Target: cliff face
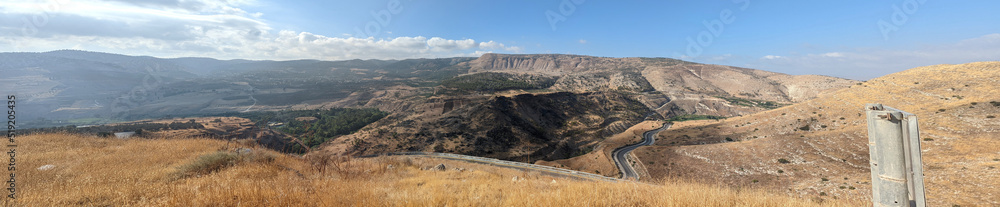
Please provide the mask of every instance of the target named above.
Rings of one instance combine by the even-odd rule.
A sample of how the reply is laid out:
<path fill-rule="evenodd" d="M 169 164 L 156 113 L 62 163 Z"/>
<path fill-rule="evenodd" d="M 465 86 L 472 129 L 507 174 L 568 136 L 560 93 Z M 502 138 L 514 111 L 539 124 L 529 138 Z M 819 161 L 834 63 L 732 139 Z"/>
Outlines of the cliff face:
<path fill-rule="evenodd" d="M 470 73 L 487 72 L 526 73 L 559 77 L 552 89 L 572 91 L 591 91 L 605 89 L 627 89 L 635 91 L 649 91 L 654 90 L 674 94 L 701 94 L 713 96 L 726 96 L 787 103 L 799 102 L 817 97 L 821 93 L 855 84 L 857 81 L 817 75 L 791 75 L 751 69 L 728 66 L 692 63 L 668 58 L 615 58 L 569 55 L 547 54 L 529 55 L 485 54 L 479 58 L 467 63 Z"/>
<path fill-rule="evenodd" d="M 573 73 L 590 72 L 597 70 L 604 70 L 634 67 L 639 65 L 635 58 L 610 58 L 574 55 L 543 54 L 537 55 L 517 55 L 495 54 L 485 54 L 479 58 L 469 63 L 471 67 L 470 72 L 478 72 L 497 71 L 512 72 L 535 73 L 551 75 L 564 75 Z"/>
<path fill-rule="evenodd" d="M 534 55 L 528 54 L 486 54 L 479 58 L 463 64 L 472 73 L 491 72 L 525 74 L 548 76 L 556 79 L 550 90 L 580 92 L 612 90 L 637 92 L 652 100 L 646 104 L 667 118 L 674 115 L 693 114 L 724 116 L 738 116 L 760 111 L 777 106 L 799 102 L 815 98 L 823 94 L 855 84 L 857 81 L 817 75 L 791 75 L 759 70 L 719 65 L 701 64 L 666 58 L 611 58 L 573 55 L 541 54 Z M 740 100 L 749 100 L 775 103 L 767 107 L 756 107 Z"/>

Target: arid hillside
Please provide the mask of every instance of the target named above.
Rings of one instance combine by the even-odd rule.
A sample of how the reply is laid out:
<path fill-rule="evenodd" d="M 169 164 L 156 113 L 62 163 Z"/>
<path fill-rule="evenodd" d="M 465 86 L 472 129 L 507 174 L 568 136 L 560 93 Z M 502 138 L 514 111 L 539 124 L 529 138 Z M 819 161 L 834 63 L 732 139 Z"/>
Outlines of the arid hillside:
<path fill-rule="evenodd" d="M 826 199 L 867 200 L 870 196 L 870 177 L 868 164 L 867 129 L 862 107 L 867 103 L 879 103 L 916 114 L 919 118 L 928 205 L 933 206 L 1000 205 L 1000 188 L 1000 141 L 1000 96 L 1000 62 L 978 62 L 958 65 L 937 65 L 916 68 L 874 79 L 800 103 L 764 112 L 717 121 L 680 122 L 671 129 L 661 133 L 655 147 L 644 147 L 635 151 L 653 178 L 678 177 L 725 183 L 740 186 L 760 186 L 795 194 Z"/>
<path fill-rule="evenodd" d="M 220 140 L 180 137 L 153 139 L 120 139 L 68 134 L 36 134 L 19 137 L 17 183 L 17 198 L 0 200 L 3 206 L 585 206 L 589 205 L 602 206 L 848 206 L 843 203 L 829 202 L 820 203 L 806 199 L 798 199 L 754 189 L 739 189 L 676 181 L 666 181 L 655 185 L 585 181 L 546 176 L 541 174 L 485 165 L 418 157 L 383 157 L 356 159 L 317 154 L 302 158 L 250 146 L 230 144 Z M 441 164 L 443 169 L 426 170 Z"/>
<path fill-rule="evenodd" d="M 698 114 L 724 116 L 741 115 L 765 110 L 757 107 L 745 107 L 752 104 L 742 104 L 732 99 L 743 99 L 774 102 L 778 105 L 799 102 L 814 98 L 820 94 L 852 85 L 858 81 L 815 75 L 791 75 L 729 66 L 701 64 L 666 58 L 613 58 L 571 55 L 540 54 L 531 55 L 485 54 L 476 60 L 459 64 L 463 67 L 468 67 L 471 74 L 482 72 L 498 72 L 522 74 L 531 74 L 554 77 L 557 81 L 548 89 L 566 91 L 588 91 L 613 89 L 636 91 L 656 91 L 665 95 L 667 100 L 654 108 L 664 116 L 679 114 Z"/>
<path fill-rule="evenodd" d="M 592 150 L 598 142 L 608 136 L 621 131 L 643 120 L 646 116 L 655 114 L 639 101 L 627 95 L 615 92 L 595 92 L 581 93 L 558 92 L 534 94 L 453 97 L 447 98 L 431 98 L 409 110 L 391 115 L 353 134 L 341 137 L 327 144 L 323 149 L 335 153 L 360 155 L 412 151 L 435 151 L 488 157 L 527 162 L 562 159 L 584 154 Z"/>

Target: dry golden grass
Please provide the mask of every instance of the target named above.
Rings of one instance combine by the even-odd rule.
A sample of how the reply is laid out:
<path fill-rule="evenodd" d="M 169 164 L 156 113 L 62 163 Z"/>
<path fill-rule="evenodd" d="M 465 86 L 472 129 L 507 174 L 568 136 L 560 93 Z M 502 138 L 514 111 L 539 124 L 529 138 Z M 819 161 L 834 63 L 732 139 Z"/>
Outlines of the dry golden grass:
<path fill-rule="evenodd" d="M 838 204 L 821 204 L 751 189 L 741 190 L 686 182 L 668 181 L 660 185 L 579 181 L 550 177 L 538 174 L 491 166 L 425 158 L 388 157 L 357 159 L 319 159 L 322 154 L 312 154 L 305 159 L 256 148 L 254 153 L 270 154 L 275 159 L 264 161 L 245 161 L 213 172 L 184 177 L 175 176 L 182 167 L 197 161 L 199 156 L 213 154 L 227 148 L 227 142 L 207 139 L 142 139 L 122 140 L 67 134 L 43 134 L 20 137 L 18 152 L 18 199 L 2 201 L 3 205 L 32 206 L 332 206 L 829 206 Z M 420 170 L 440 163 L 447 164 L 448 171 Z M 56 167 L 44 171 L 37 168 L 50 164 Z M 524 179 L 513 182 L 513 175 Z M 327 163 L 313 166 L 309 163 Z"/>
<path fill-rule="evenodd" d="M 916 68 L 874 79 L 797 104 L 759 113 L 716 121 L 679 122 L 670 129 L 661 133 L 656 146 L 637 149 L 634 153 L 648 166 L 653 177 L 677 176 L 725 182 L 730 185 L 762 185 L 794 195 L 857 201 L 869 200 L 871 193 L 868 150 L 867 124 L 863 116 L 865 103 L 880 103 L 916 114 L 919 118 L 919 122 L 927 201 L 930 206 L 1000 206 L 1000 169 L 1000 141 L 997 137 L 1000 132 L 1000 107 L 989 102 L 1000 102 L 1000 62 L 977 62 L 957 65 L 937 65 Z M 791 159 L 791 163 L 779 164 L 778 159 Z M 670 145 L 672 141 L 687 146 Z M 733 143 L 724 140 L 732 137 Z"/>

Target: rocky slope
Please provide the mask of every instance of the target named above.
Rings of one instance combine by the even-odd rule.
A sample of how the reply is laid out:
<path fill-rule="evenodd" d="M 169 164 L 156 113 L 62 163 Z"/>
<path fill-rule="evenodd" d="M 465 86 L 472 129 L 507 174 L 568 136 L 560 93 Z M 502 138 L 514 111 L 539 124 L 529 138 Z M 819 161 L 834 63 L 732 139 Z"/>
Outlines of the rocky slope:
<path fill-rule="evenodd" d="M 671 116 L 677 114 L 696 114 L 726 116 L 735 116 L 763 110 L 755 107 L 743 107 L 721 97 L 766 101 L 784 104 L 799 102 L 814 98 L 820 94 L 854 84 L 858 81 L 815 75 L 791 75 L 729 66 L 700 64 L 665 58 L 615 58 L 569 55 L 556 55 L 552 54 L 530 55 L 485 54 L 479 58 L 464 64 L 470 73 L 491 72 L 498 72 L 552 76 L 558 79 L 550 89 L 560 91 L 572 91 L 621 90 L 643 92 L 656 91 L 664 95 L 664 101 L 653 107 L 663 116 Z"/>
<path fill-rule="evenodd" d="M 717 181 L 733 185 L 763 186 L 804 196 L 822 199 L 868 199 L 870 195 L 870 177 L 868 165 L 867 130 L 862 107 L 867 103 L 880 103 L 913 113 L 919 117 L 927 197 L 929 206 L 971 205 L 999 205 L 1000 185 L 1000 140 L 996 139 L 1000 131 L 1000 99 L 992 94 L 1000 94 L 1000 62 L 980 62 L 957 65 L 939 65 L 916 68 L 874 79 L 804 102 L 760 113 L 718 121 L 702 121 L 698 123 L 680 123 L 670 130 L 662 132 L 656 146 L 640 149 L 635 152 L 653 177 L 673 177 Z"/>
<path fill-rule="evenodd" d="M 562 159 L 587 153 L 599 141 L 609 135 L 622 131 L 644 119 L 652 111 L 629 96 L 614 92 L 598 92 L 580 93 L 556 92 L 558 93 L 460 97 L 432 98 L 415 105 L 407 111 L 396 113 L 357 133 L 339 138 L 323 148 L 339 154 L 373 154 L 406 151 L 431 151 L 463 154 L 529 162 Z"/>

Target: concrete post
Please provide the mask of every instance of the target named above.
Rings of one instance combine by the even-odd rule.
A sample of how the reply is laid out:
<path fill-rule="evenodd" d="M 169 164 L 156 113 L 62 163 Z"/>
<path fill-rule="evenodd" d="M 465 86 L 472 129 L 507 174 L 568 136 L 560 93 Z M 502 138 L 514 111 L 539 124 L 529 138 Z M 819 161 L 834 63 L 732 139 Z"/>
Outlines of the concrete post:
<path fill-rule="evenodd" d="M 869 133 L 870 164 L 872 176 L 873 206 L 916 206 L 921 207 L 925 206 L 919 142 L 919 134 L 917 128 L 916 115 L 878 104 L 867 104 L 866 109 Z"/>

